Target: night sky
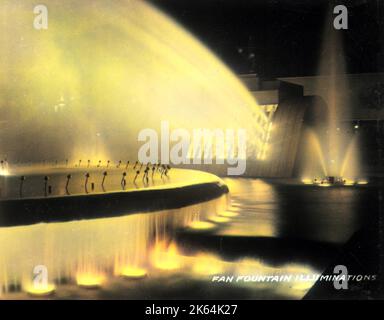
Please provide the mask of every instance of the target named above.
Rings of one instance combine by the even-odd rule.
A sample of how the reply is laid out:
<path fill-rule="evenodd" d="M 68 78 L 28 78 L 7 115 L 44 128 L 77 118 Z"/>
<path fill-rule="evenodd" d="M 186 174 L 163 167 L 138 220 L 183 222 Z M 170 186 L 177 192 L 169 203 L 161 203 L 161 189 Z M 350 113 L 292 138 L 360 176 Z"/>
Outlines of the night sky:
<path fill-rule="evenodd" d="M 237 73 L 254 72 L 264 78 L 313 75 L 317 72 L 319 56 L 323 40 L 325 22 L 331 1 L 319 0 L 212 0 L 150 0 L 156 5 L 171 16 L 202 41 L 217 55 Z M 349 11 L 349 30 L 341 30 L 346 57 L 348 73 L 364 73 L 384 71 L 384 56 L 381 52 L 384 46 L 383 39 L 384 0 L 350 0 L 344 1 Z M 335 4 L 343 4 L 342 0 Z"/>

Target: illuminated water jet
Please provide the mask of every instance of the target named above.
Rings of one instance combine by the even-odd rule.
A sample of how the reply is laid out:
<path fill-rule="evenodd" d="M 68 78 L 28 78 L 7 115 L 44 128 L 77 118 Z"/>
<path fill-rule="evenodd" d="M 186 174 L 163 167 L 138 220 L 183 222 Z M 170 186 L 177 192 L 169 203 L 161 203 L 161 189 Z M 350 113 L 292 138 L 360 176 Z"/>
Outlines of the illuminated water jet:
<path fill-rule="evenodd" d="M 307 142 L 305 158 L 306 162 L 302 173 L 306 184 L 308 184 L 308 176 L 310 180 L 318 179 L 321 183 L 311 182 L 320 186 L 324 186 L 343 185 L 348 186 L 355 185 L 361 176 L 360 167 L 360 157 L 358 145 L 358 138 L 356 130 L 349 130 L 347 126 L 342 123 L 342 119 L 348 118 L 350 103 L 350 88 L 346 74 L 347 73 L 342 45 L 341 33 L 332 29 L 331 24 L 331 14 L 329 14 L 326 20 L 326 28 L 323 33 L 325 39 L 322 51 L 325 53 L 320 62 L 318 80 L 315 87 L 315 91 L 323 97 L 327 106 L 327 118 L 325 123 L 319 123 L 305 133 Z"/>
<path fill-rule="evenodd" d="M 1 25 L 3 31 L 0 46 L 0 89 L 1 95 L 0 104 L 8 130 L 3 131 L 0 147 L 0 154 L 6 154 L 12 159 L 25 159 L 26 154 L 33 163 L 69 158 L 80 165 L 79 159 L 89 159 L 93 164 L 100 159 L 109 167 L 110 159 L 126 159 L 128 154 L 136 158 L 138 149 L 137 136 L 142 128 L 152 128 L 159 133 L 160 120 L 168 120 L 172 130 L 180 127 L 190 131 L 194 128 L 243 128 L 247 130 L 247 156 L 254 159 L 264 144 L 263 138 L 268 119 L 263 110 L 235 75 L 198 41 L 172 20 L 142 0 L 119 0 L 109 3 L 101 0 L 69 1 L 48 0 L 43 3 L 49 8 L 49 26 L 47 30 L 37 32 L 32 26 L 34 1 L 28 0 L 16 4 L 13 0 L 5 0 L 0 2 L 0 12 L 13 12 L 4 16 Z M 18 23 L 14 23 L 14 16 L 18 16 Z M 50 132 L 47 140 L 45 132 Z"/>
<path fill-rule="evenodd" d="M 172 270 L 179 269 L 182 265 L 182 258 L 176 245 L 173 241 L 169 244 L 165 242 L 160 242 L 155 245 L 152 251 L 151 256 L 152 262 L 154 266 L 158 269 L 165 270 Z"/>

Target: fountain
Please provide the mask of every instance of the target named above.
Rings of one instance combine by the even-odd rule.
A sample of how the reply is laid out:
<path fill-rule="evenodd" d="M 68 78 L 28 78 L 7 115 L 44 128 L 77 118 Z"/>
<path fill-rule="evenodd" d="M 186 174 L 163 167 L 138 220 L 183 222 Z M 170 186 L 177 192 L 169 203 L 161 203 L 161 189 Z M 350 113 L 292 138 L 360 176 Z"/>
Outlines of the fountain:
<path fill-rule="evenodd" d="M 321 186 L 330 186 L 334 185 L 345 186 L 349 186 L 357 184 L 363 184 L 366 180 L 361 177 L 359 165 L 359 157 L 358 136 L 356 132 L 349 130 L 347 126 L 342 123 L 342 119 L 348 119 L 349 109 L 349 87 L 346 75 L 346 70 L 345 59 L 343 54 L 341 32 L 334 30 L 329 22 L 331 18 L 328 15 L 325 31 L 325 42 L 323 47 L 318 79 L 315 92 L 321 93 L 327 104 L 327 117 L 325 123 L 320 123 L 311 128 L 307 128 L 305 132 L 306 146 L 305 162 L 302 174 L 302 181 L 306 184 L 315 184 Z"/>
<path fill-rule="evenodd" d="M 69 158 L 70 163 L 82 164 L 80 159 L 88 159 L 88 164 L 123 159 L 136 160 L 138 148 L 138 132 L 144 128 L 151 128 L 159 133 L 161 120 L 169 121 L 170 129 L 181 128 L 189 130 L 196 128 L 243 128 L 247 130 L 247 151 L 250 158 L 256 157 L 268 119 L 253 98 L 227 67 L 222 64 L 213 54 L 176 23 L 153 7 L 140 0 L 119 0 L 111 4 L 104 1 L 71 1 L 49 0 L 44 3 L 48 10 L 48 30 L 36 30 L 32 26 L 34 1 L 28 0 L 16 5 L 13 0 L 5 0 L 0 3 L 1 12 L 13 12 L 9 15 L 4 14 L 1 25 L 3 31 L 0 41 L 0 67 L 2 71 L 0 78 L 0 115 L 4 124 L 1 129 L 0 156 L 8 157 L 10 162 L 35 163 Z"/>

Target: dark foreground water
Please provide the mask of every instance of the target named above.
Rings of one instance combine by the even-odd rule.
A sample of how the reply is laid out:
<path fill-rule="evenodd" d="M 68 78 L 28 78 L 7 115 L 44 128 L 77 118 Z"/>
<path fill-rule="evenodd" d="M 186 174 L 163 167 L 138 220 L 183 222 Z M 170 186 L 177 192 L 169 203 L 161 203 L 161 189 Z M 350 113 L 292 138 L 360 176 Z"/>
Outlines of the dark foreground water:
<path fill-rule="evenodd" d="M 0 228 L 0 262 L 2 290 L 1 298 L 10 299 L 33 297 L 25 292 L 32 291 L 30 278 L 34 264 L 46 264 L 50 275 L 50 281 L 56 292 L 48 298 L 125 299 L 182 299 L 186 298 L 209 299 L 299 299 L 304 297 L 316 282 L 316 277 L 336 261 L 353 235 L 367 225 L 376 225 L 380 223 L 380 180 L 365 186 L 333 187 L 326 188 L 304 185 L 288 180 L 233 179 L 225 178 L 230 190 L 230 199 L 223 198 L 206 203 L 181 209 L 148 214 L 139 214 L 116 218 L 48 224 L 11 228 Z"/>

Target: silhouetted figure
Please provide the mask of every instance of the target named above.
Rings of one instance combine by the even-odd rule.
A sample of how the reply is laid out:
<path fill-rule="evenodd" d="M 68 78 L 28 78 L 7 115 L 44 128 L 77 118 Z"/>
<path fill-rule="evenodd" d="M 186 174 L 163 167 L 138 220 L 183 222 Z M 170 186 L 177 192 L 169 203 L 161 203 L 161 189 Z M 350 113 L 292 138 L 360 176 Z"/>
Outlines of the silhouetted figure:
<path fill-rule="evenodd" d="M 148 173 L 148 168 L 146 166 L 145 170 L 144 168 L 143 179 L 142 178 L 143 182 L 146 177 Z"/>
<path fill-rule="evenodd" d="M 129 159 L 126 164 L 125 170 L 126 168 L 127 170 L 129 163 Z"/>
<path fill-rule="evenodd" d="M 94 191 L 94 188 L 95 186 L 93 181 L 91 184 L 91 190 Z"/>
<path fill-rule="evenodd" d="M 44 178 L 44 193 L 46 197 L 47 195 L 47 185 L 49 178 L 50 177 L 46 176 Z"/>
<path fill-rule="evenodd" d="M 168 178 L 168 172 L 169 172 L 171 168 L 170 165 L 166 165 L 166 170 L 165 174 Z"/>
<path fill-rule="evenodd" d="M 26 178 L 25 176 L 21 176 L 20 179 L 20 186 L 19 191 L 20 197 L 22 197 L 23 185 Z"/>
<path fill-rule="evenodd" d="M 163 178 L 163 174 L 164 174 L 166 169 L 165 165 L 162 165 L 161 168 L 161 178 Z"/>
<path fill-rule="evenodd" d="M 145 180 L 145 181 L 147 185 L 149 180 L 148 178 L 148 174 L 149 170 L 150 170 L 148 166 L 147 166 L 144 171 L 143 180 Z"/>
<path fill-rule="evenodd" d="M 66 164 L 66 167 L 68 167 L 68 159 L 65 160 Z"/>
<path fill-rule="evenodd" d="M 116 167 L 119 168 L 121 164 L 122 161 L 120 159 Z"/>
<path fill-rule="evenodd" d="M 79 168 L 81 165 L 82 160 L 80 158 L 78 165 Z"/>
<path fill-rule="evenodd" d="M 69 182 L 71 178 L 71 174 L 68 174 L 67 177 L 66 186 L 65 187 L 67 196 L 68 194 L 69 196 L 68 185 L 69 187 Z"/>
<path fill-rule="evenodd" d="M 125 178 L 127 174 L 125 173 L 127 172 L 123 172 L 122 177 L 121 184 L 123 191 L 125 188 L 126 184 L 126 180 Z"/>
<path fill-rule="evenodd" d="M 138 170 L 137 169 L 136 174 L 133 181 L 135 183 L 136 180 L 138 175 L 140 174 L 140 171 Z"/>
<path fill-rule="evenodd" d="M 1 169 L 4 170 L 4 162 L 5 161 L 1 160 Z"/>
<path fill-rule="evenodd" d="M 143 164 L 142 162 L 139 169 L 141 172 L 142 166 L 143 168 Z"/>
<path fill-rule="evenodd" d="M 52 187 L 50 184 L 48 187 L 48 194 L 51 194 L 52 192 Z"/>
<path fill-rule="evenodd" d="M 103 174 L 102 184 L 101 185 L 104 192 L 105 192 L 104 185 L 105 179 L 107 175 L 107 171 L 104 171 Z"/>
<path fill-rule="evenodd" d="M 133 169 L 136 169 L 136 167 L 138 163 L 138 161 L 136 161 L 134 166 Z"/>
<path fill-rule="evenodd" d="M 100 167 L 101 165 L 101 160 L 99 160 L 98 163 L 97 167 Z"/>
<path fill-rule="evenodd" d="M 88 193 L 88 191 L 87 186 L 90 175 L 91 174 L 87 173 L 85 175 L 85 192 Z"/>
<path fill-rule="evenodd" d="M 107 162 L 107 169 L 109 167 L 110 161 L 109 159 Z"/>
<path fill-rule="evenodd" d="M 156 170 L 156 166 L 154 164 L 152 167 L 152 179 L 153 181 L 155 170 Z"/>
<path fill-rule="evenodd" d="M 91 160 L 88 160 L 87 167 L 88 169 L 90 166 L 90 164 Z"/>

